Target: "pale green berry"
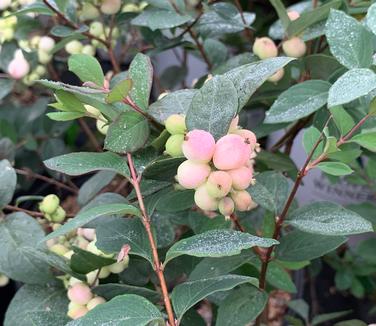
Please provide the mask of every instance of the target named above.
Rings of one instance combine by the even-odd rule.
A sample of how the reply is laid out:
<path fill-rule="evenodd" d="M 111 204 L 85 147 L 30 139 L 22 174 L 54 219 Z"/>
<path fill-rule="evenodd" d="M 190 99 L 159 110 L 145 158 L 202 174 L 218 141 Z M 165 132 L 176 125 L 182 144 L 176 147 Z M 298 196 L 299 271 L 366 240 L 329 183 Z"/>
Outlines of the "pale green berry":
<path fill-rule="evenodd" d="M 301 38 L 297 37 L 292 37 L 292 38 L 282 42 L 282 48 L 284 52 L 287 56 L 298 58 L 303 57 L 306 52 L 307 48 L 305 43 Z"/>
<path fill-rule="evenodd" d="M 256 38 L 256 39 L 253 45 L 253 53 L 259 57 L 261 59 L 265 59 L 275 57 L 277 57 L 278 53 L 278 49 L 273 40 L 268 37 L 263 37 L 259 38 Z"/>
<path fill-rule="evenodd" d="M 206 187 L 208 194 L 212 197 L 217 198 L 221 198 L 225 196 L 230 192 L 232 184 L 232 179 L 230 175 L 226 172 L 224 171 L 215 171 L 210 174 L 206 183 Z"/>
<path fill-rule="evenodd" d="M 197 206 L 203 210 L 208 211 L 215 211 L 218 207 L 218 199 L 213 197 L 208 194 L 207 189 L 205 185 L 203 185 L 196 189 L 194 196 L 194 199 Z"/>
<path fill-rule="evenodd" d="M 86 306 L 89 311 L 93 309 L 98 305 L 105 303 L 107 301 L 102 297 L 98 296 L 96 297 L 95 297 L 88 302 L 87 306 Z"/>
<path fill-rule="evenodd" d="M 5 275 L 4 274 L 0 274 L 0 287 L 4 287 L 5 286 L 9 283 L 10 279 Z"/>
<path fill-rule="evenodd" d="M 43 199 L 39 206 L 39 209 L 44 213 L 51 214 L 55 212 L 59 206 L 60 202 L 59 198 L 54 194 L 49 194 Z"/>
<path fill-rule="evenodd" d="M 52 246 L 48 249 L 52 252 L 60 256 L 64 256 L 64 254 L 66 254 L 69 250 L 64 245 L 60 244 L 56 244 Z"/>
<path fill-rule="evenodd" d="M 51 219 L 53 222 L 60 223 L 64 221 L 66 216 L 66 213 L 64 209 L 60 206 L 59 205 L 55 212 L 51 214 Z"/>
<path fill-rule="evenodd" d="M 101 112 L 96 108 L 90 105 L 85 104 L 84 106 L 89 115 L 94 116 L 92 117 L 97 117 L 101 116 Z"/>
<path fill-rule="evenodd" d="M 172 115 L 171 115 L 166 119 L 165 124 L 166 129 L 169 133 L 173 135 L 176 134 L 184 134 L 186 131 L 185 116 L 183 115 L 178 114 L 174 114 Z"/>
<path fill-rule="evenodd" d="M 283 68 L 277 71 L 277 72 L 267 79 L 270 82 L 276 83 L 282 79 L 284 75 L 284 70 Z"/>
<path fill-rule="evenodd" d="M 102 23 L 98 22 L 92 22 L 90 25 L 90 27 L 89 32 L 93 35 L 99 37 L 104 33 L 104 27 Z"/>
<path fill-rule="evenodd" d="M 83 317 L 88 311 L 88 310 L 83 304 L 82 306 L 76 307 L 69 310 L 68 310 L 67 314 L 70 318 L 75 320 L 76 319 Z"/>
<path fill-rule="evenodd" d="M 102 3 L 100 8 L 101 12 L 108 15 L 112 15 L 117 13 L 120 9 L 122 4 L 121 1 L 122 0 L 102 0 Z"/>
<path fill-rule="evenodd" d="M 171 135 L 168 139 L 165 145 L 165 152 L 169 155 L 173 157 L 178 157 L 183 155 L 182 146 L 184 139 L 184 135 L 182 134 L 174 134 L 176 135 Z"/>
<path fill-rule="evenodd" d="M 72 54 L 78 54 L 82 52 L 83 46 L 81 42 L 77 40 L 73 40 L 71 41 L 65 45 L 65 49 L 67 53 Z"/>
<path fill-rule="evenodd" d="M 97 129 L 101 134 L 106 135 L 107 135 L 108 129 L 109 127 L 108 122 L 105 122 L 101 120 L 97 120 L 96 125 Z"/>
<path fill-rule="evenodd" d="M 220 212 L 223 216 L 228 217 L 232 214 L 233 214 L 235 206 L 234 201 L 229 197 L 224 197 L 219 201 L 218 208 Z"/>
<path fill-rule="evenodd" d="M 80 16 L 82 20 L 93 20 L 99 17 L 100 14 L 98 9 L 92 4 L 87 2 L 86 1 L 83 5 L 82 10 Z"/>
<path fill-rule="evenodd" d="M 109 269 L 106 267 L 102 267 L 100 270 L 100 272 L 98 276 L 99 279 L 104 279 L 108 277 L 111 273 Z"/>
<path fill-rule="evenodd" d="M 89 56 L 94 56 L 96 51 L 94 47 L 95 46 L 93 46 L 89 44 L 85 45 L 84 45 L 82 49 L 82 54 L 91 55 Z"/>

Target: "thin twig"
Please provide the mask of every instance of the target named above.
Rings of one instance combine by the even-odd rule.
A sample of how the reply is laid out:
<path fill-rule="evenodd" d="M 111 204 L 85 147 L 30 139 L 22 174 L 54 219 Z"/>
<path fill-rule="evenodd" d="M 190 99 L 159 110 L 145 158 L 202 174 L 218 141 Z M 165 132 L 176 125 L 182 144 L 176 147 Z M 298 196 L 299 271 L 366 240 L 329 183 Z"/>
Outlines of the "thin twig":
<path fill-rule="evenodd" d="M 15 169 L 16 173 L 22 175 L 27 176 L 25 177 L 31 178 L 38 179 L 54 185 L 59 188 L 62 188 L 71 192 L 75 194 L 78 194 L 78 190 L 63 183 L 48 177 L 41 175 L 30 170 L 20 169 Z"/>
<path fill-rule="evenodd" d="M 99 144 L 96 138 L 91 130 L 84 119 L 83 118 L 79 118 L 78 121 L 81 127 L 87 136 L 88 136 L 89 140 L 96 150 L 98 152 L 102 152 L 102 148 Z"/>
<path fill-rule="evenodd" d="M 242 7 L 239 1 L 240 0 L 235 0 L 235 4 L 240 14 L 242 21 L 245 26 L 247 26 L 247 24 Z M 251 43 L 253 42 L 253 37 L 251 31 L 247 28 L 245 28 L 245 34 Z"/>
<path fill-rule="evenodd" d="M 154 264 L 154 269 L 158 277 L 162 292 L 164 303 L 167 313 L 170 326 L 174 326 L 176 325 L 171 303 L 164 274 L 162 265 L 159 258 L 156 245 L 151 229 L 150 219 L 146 210 L 143 199 L 139 183 L 139 180 L 136 172 L 131 154 L 127 152 L 127 157 L 130 170 L 131 174 L 131 181 L 136 193 L 139 205 L 142 215 L 142 221 L 146 230 L 152 251 L 153 260 Z"/>

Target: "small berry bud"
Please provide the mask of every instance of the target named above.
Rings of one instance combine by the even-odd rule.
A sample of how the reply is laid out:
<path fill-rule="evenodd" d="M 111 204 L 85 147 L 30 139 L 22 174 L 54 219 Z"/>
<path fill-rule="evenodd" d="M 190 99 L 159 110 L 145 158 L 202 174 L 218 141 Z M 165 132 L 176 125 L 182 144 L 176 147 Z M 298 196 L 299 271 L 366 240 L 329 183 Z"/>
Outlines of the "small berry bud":
<path fill-rule="evenodd" d="M 219 201 L 218 208 L 220 212 L 223 216 L 228 217 L 234 212 L 234 209 L 235 205 L 233 200 L 229 197 L 224 197 Z"/>
<path fill-rule="evenodd" d="M 55 212 L 51 214 L 51 218 L 52 222 L 59 223 L 63 222 L 65 220 L 66 214 L 65 210 L 60 206 L 59 205 Z"/>
<path fill-rule="evenodd" d="M 250 195 L 247 191 L 243 190 L 239 191 L 234 191 L 231 193 L 231 197 L 234 201 L 236 210 L 241 211 L 248 211 L 256 207 L 257 206 L 252 199 Z"/>
<path fill-rule="evenodd" d="M 82 52 L 83 46 L 81 42 L 77 40 L 72 40 L 65 45 L 65 49 L 67 53 L 72 54 L 78 54 Z"/>
<path fill-rule="evenodd" d="M 168 139 L 165 145 L 165 152 L 169 155 L 173 157 L 178 157 L 183 155 L 182 146 L 184 139 L 184 135 L 182 134 L 174 134 L 176 135 L 171 135 Z"/>
<path fill-rule="evenodd" d="M 90 105 L 84 105 L 85 108 L 89 115 L 90 115 L 94 117 L 99 117 L 101 114 L 101 112 L 96 108 Z"/>
<path fill-rule="evenodd" d="M 107 134 L 109 127 L 108 122 L 105 122 L 101 120 L 97 120 L 96 125 L 97 129 L 101 134 L 106 135 L 107 135 Z"/>
<path fill-rule="evenodd" d="M 45 197 L 44 198 L 41 203 L 40 202 L 39 209 L 44 213 L 51 214 L 55 212 L 59 206 L 60 202 L 59 198 L 55 195 L 54 194 L 50 194 Z"/>
<path fill-rule="evenodd" d="M 94 56 L 96 51 L 95 49 L 92 45 L 88 44 L 86 45 L 84 45 L 82 49 L 81 53 L 84 54 L 92 56 Z"/>

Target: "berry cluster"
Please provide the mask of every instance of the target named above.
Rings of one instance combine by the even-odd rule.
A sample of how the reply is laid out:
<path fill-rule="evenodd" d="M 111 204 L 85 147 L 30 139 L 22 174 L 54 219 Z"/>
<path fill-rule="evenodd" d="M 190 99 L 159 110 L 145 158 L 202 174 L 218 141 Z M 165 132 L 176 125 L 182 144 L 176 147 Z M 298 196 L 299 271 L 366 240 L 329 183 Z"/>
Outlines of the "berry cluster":
<path fill-rule="evenodd" d="M 253 45 L 253 53 L 261 59 L 273 58 L 278 56 L 278 49 L 276 45 L 273 40 L 268 37 L 262 37 L 256 39 Z M 298 58 L 302 57 L 306 52 L 306 45 L 303 40 L 299 37 L 296 36 L 285 40 L 282 43 L 282 48 L 284 53 L 288 56 Z M 277 82 L 284 77 L 284 69 L 282 68 L 273 75 L 268 79 L 271 82 Z M 291 21 L 298 19 L 301 15 L 296 11 L 289 11 L 288 16 Z"/>
<path fill-rule="evenodd" d="M 219 210 L 221 214 L 227 217 L 231 215 L 235 209 L 239 211 L 248 211 L 256 206 L 246 189 L 254 182 L 253 175 L 253 159 L 258 149 L 256 137 L 253 132 L 238 127 L 238 117 L 234 118 L 230 126 L 229 133 L 221 138 L 217 142 L 209 132 L 202 130 L 193 130 L 186 133 L 185 119 L 183 115 L 172 115 L 165 122 L 166 129 L 172 134 L 166 143 L 166 152 L 172 156 L 179 156 L 184 155 L 187 159 L 178 167 L 176 179 L 184 189 L 195 189 L 194 199 L 197 206 L 206 211 L 214 211 Z"/>
<path fill-rule="evenodd" d="M 39 210 L 43 213 L 45 217 L 48 221 L 56 223 L 60 223 L 64 221 L 66 216 L 66 213 L 64 209 L 60 206 L 60 202 L 59 198 L 55 195 L 54 194 L 50 194 L 45 197 L 39 205 Z"/>

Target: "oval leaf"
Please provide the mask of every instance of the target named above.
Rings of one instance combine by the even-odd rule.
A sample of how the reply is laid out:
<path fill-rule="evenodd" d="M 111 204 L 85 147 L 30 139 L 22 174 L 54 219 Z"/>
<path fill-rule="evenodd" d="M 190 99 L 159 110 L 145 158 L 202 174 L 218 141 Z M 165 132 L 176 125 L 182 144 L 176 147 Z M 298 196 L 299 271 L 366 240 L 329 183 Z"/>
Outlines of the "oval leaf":
<path fill-rule="evenodd" d="M 90 55 L 82 54 L 74 54 L 69 57 L 68 66 L 69 70 L 78 76 L 82 82 L 92 82 L 99 86 L 103 86 L 104 82 L 104 75 L 101 67 L 99 63 L 96 58 Z"/>

